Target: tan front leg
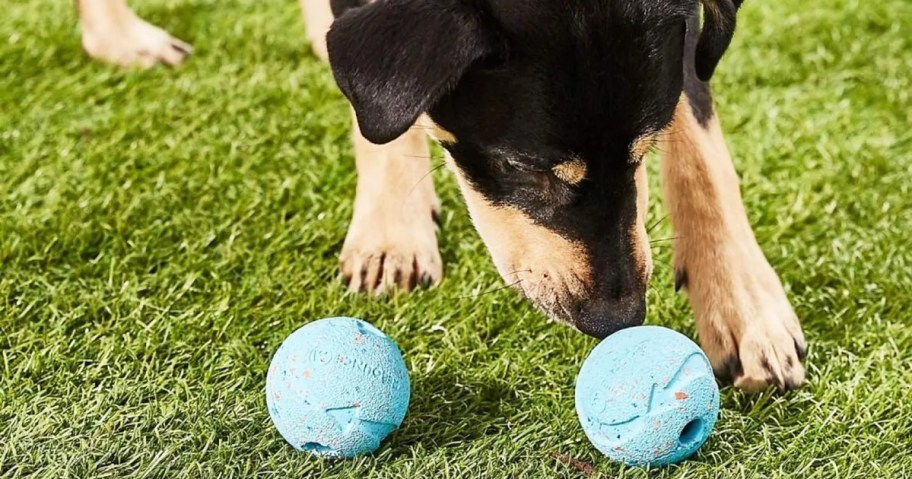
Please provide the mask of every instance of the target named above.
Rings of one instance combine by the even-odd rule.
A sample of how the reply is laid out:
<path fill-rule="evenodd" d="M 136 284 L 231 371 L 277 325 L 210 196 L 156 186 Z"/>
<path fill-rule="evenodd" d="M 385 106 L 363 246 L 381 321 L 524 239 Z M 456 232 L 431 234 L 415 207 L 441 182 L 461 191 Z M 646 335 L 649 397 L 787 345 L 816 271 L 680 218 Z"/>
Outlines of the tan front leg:
<path fill-rule="evenodd" d="M 350 290 L 381 294 L 395 288 L 410 290 L 419 285 L 437 284 L 442 276 L 442 263 L 437 244 L 437 224 L 435 220 L 439 207 L 431 175 L 430 151 L 424 127 L 414 127 L 399 138 L 385 145 L 372 144 L 361 135 L 353 113 L 354 146 L 358 176 L 353 216 L 340 256 L 340 270 Z M 326 34 L 332 23 L 333 17 L 328 0 L 301 0 L 302 11 L 313 50 L 322 59 L 327 60 Z"/>
<path fill-rule="evenodd" d="M 341 272 L 351 290 L 381 294 L 395 287 L 411 291 L 415 286 L 436 284 L 442 278 L 442 262 L 438 249 L 436 234 L 439 205 L 433 186 L 428 140 L 422 128 L 412 128 L 399 138 L 386 145 L 374 145 L 361 136 L 355 119 L 354 141 L 358 180 L 353 216 L 340 258 Z"/>
<path fill-rule="evenodd" d="M 82 27 L 82 43 L 86 52 L 93 58 L 122 66 L 139 66 L 147 68 L 159 63 L 175 66 L 181 64 L 193 50 L 189 45 L 171 36 L 165 31 L 144 21 L 133 13 L 123 0 L 76 0 Z"/>
<path fill-rule="evenodd" d="M 682 97 L 673 122 L 663 141 L 662 173 L 666 199 L 676 236 L 674 255 L 678 286 L 686 286 L 696 319 L 701 343 L 718 374 L 732 378 L 736 386 L 749 390 L 760 390 L 772 385 L 784 390 L 799 386 L 804 380 L 805 371 L 802 363 L 805 347 L 802 331 L 778 277 L 764 256 L 752 232 L 740 196 L 738 180 L 716 116 L 712 116 L 704 127 L 698 123 L 687 100 Z"/>

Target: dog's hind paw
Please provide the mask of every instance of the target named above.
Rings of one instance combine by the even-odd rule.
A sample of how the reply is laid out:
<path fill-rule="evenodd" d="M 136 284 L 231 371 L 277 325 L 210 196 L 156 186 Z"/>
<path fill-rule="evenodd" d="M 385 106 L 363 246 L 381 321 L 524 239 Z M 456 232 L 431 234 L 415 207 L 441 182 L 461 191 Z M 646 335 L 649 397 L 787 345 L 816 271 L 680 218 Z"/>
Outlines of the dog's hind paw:
<path fill-rule="evenodd" d="M 136 66 L 148 68 L 161 63 L 170 66 L 178 66 L 192 53 L 192 47 L 186 43 L 173 37 L 166 31 L 144 21 L 129 10 L 115 15 L 102 15 L 83 20 L 82 45 L 88 55 L 101 61 L 126 67 Z"/>

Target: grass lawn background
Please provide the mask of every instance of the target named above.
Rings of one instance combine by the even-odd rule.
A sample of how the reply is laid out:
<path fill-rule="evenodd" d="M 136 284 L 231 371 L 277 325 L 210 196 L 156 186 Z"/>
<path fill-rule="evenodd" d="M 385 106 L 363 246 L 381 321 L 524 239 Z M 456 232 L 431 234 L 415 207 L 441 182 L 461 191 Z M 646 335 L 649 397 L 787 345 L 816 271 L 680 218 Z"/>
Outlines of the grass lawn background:
<path fill-rule="evenodd" d="M 188 65 L 176 70 L 127 71 L 88 61 L 81 51 L 73 1 L 7 0 L 0 22 L 0 478 L 399 477 L 581 477 L 579 470 L 550 458 L 553 451 L 593 464 L 608 477 L 723 477 L 886 478 L 912 475 L 912 318 L 912 191 L 912 2 L 902 0 L 747 1 L 739 20 L 739 32 L 715 79 L 718 107 L 741 177 L 747 208 L 763 248 L 786 284 L 810 343 L 808 386 L 791 394 L 749 396 L 725 387 L 720 421 L 707 445 L 691 461 L 653 473 L 611 465 L 588 444 L 575 416 L 572 394 L 576 373 L 595 340 L 552 323 L 502 285 L 447 173 L 435 174 L 445 206 L 441 242 L 447 277 L 439 288 L 380 301 L 345 293 L 337 278 L 336 261 L 349 218 L 355 180 L 347 109 L 327 70 L 308 50 L 296 1 L 286 0 L 145 0 L 133 2 L 139 13 L 196 46 Z M 286 445 L 268 420 L 263 391 L 268 360 L 286 335 L 308 321 L 331 315 L 353 315 L 373 322 L 398 341 L 412 374 L 413 400 L 405 423 L 375 456 L 344 462 L 315 461 Z M 656 269 L 650 292 L 648 323 L 667 325 L 693 336 L 692 316 L 683 297 L 673 292 L 669 241 L 655 241 Z M 656 173 L 650 223 L 664 218 Z M 667 220 L 652 232 L 654 241 L 673 236 Z"/>

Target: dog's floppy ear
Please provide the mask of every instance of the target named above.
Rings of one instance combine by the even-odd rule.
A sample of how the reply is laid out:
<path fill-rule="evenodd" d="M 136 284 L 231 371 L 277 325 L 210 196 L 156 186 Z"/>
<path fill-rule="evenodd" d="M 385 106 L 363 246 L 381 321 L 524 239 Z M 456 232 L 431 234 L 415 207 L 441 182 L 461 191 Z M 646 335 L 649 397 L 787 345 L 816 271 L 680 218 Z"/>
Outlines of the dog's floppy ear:
<path fill-rule="evenodd" d="M 733 37 L 736 25 L 737 11 L 744 0 L 703 0 L 703 8 L 704 18 L 702 32 L 696 49 L 696 72 L 701 81 L 707 81 L 711 78 L 718 64 L 729 45 Z"/>
<path fill-rule="evenodd" d="M 493 51 L 492 33 L 485 28 L 479 12 L 468 6 L 464 0 L 378 0 L 368 5 L 350 10 L 336 20 L 326 37 L 331 67 L 338 85 L 354 107 L 363 136 L 371 142 L 381 144 L 394 140 L 412 126 L 416 119 L 453 87 L 472 63 Z"/>

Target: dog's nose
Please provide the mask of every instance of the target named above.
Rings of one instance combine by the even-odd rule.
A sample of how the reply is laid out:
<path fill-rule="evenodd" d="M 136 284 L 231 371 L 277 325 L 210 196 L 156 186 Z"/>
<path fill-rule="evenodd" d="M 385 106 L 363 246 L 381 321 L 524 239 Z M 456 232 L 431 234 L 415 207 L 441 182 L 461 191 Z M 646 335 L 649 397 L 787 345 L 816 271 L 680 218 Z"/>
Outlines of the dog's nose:
<path fill-rule="evenodd" d="M 576 324 L 577 329 L 586 334 L 601 339 L 619 330 L 629 327 L 642 325 L 644 321 L 646 312 L 645 295 L 641 294 L 634 294 L 615 299 L 600 298 L 591 300 L 582 305 Z"/>

